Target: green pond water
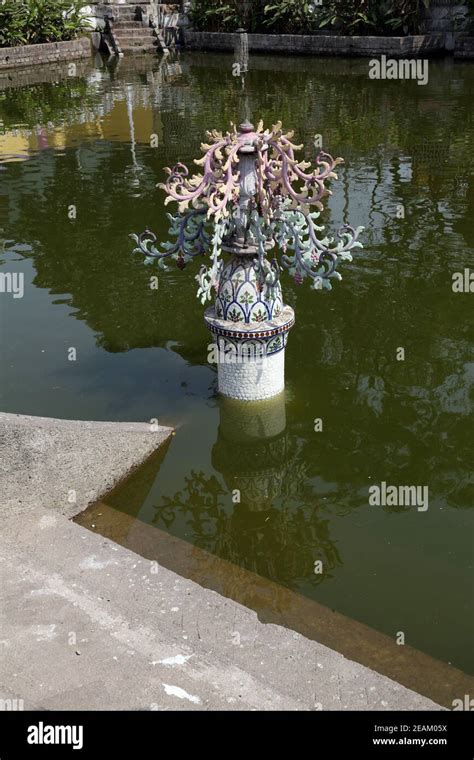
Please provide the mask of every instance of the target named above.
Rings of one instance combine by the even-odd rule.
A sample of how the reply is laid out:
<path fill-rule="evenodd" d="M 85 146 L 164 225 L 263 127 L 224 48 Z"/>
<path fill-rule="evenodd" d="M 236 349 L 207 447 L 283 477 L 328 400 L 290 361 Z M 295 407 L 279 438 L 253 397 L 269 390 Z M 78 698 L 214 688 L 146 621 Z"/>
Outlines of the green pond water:
<path fill-rule="evenodd" d="M 471 410 L 474 369 L 472 349 L 473 293 L 453 293 L 452 274 L 473 266 L 474 66 L 445 59 L 430 62 L 429 83 L 369 80 L 367 60 L 254 57 L 246 83 L 246 102 L 232 73 L 232 56 L 188 53 L 165 60 L 80 63 L 74 77 L 61 68 L 15 72 L 0 80 L 0 272 L 24 274 L 24 298 L 0 292 L 2 411 L 77 419 L 150 421 L 153 417 L 176 428 L 176 436 L 146 488 L 121 505 L 139 520 L 301 594 L 394 639 L 402 631 L 410 646 L 469 673 L 473 668 L 472 560 L 473 556 L 472 425 Z M 247 107 L 253 119 L 292 127 L 308 158 L 314 157 L 313 136 L 321 133 L 325 150 L 346 158 L 323 219 L 332 232 L 344 221 L 365 226 L 364 245 L 331 293 L 315 292 L 283 275 L 284 299 L 297 311 L 286 354 L 286 396 L 246 414 L 217 398 L 215 368 L 206 363 L 209 338 L 195 294 L 198 264 L 159 273 L 158 291 L 148 287 L 153 271 L 132 255 L 129 234 L 149 227 L 165 240 L 168 226 L 163 193 L 154 186 L 164 178 L 162 167 L 198 157 L 206 128 L 226 129 Z M 429 487 L 429 509 L 371 506 L 368 487 L 382 483 Z M 324 430 L 315 433 L 314 419 L 322 418 Z M 241 503 L 232 501 L 233 489 L 241 490 Z M 158 147 L 150 147 L 150 135 L 158 135 Z M 398 348 L 405 349 L 405 361 L 397 361 Z M 316 561 L 322 560 L 323 573 L 315 573 Z"/>

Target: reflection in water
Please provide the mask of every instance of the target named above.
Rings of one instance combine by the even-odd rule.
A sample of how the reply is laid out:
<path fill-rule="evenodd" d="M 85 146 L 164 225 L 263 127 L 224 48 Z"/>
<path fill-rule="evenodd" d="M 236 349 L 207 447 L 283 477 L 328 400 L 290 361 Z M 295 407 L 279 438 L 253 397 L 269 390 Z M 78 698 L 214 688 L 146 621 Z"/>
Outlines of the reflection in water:
<path fill-rule="evenodd" d="M 130 139 L 130 147 L 132 159 L 132 165 L 126 169 L 125 177 L 130 181 L 132 186 L 137 187 L 140 185 L 139 174 L 142 171 L 143 167 L 138 164 L 136 153 L 136 144 L 135 129 L 133 111 L 133 96 L 132 98 L 133 89 L 131 85 L 128 85 L 126 89 L 126 94 L 127 112 L 129 125 Z"/>
<path fill-rule="evenodd" d="M 48 149 L 63 150 L 96 140 L 129 143 L 132 156 L 132 171 L 137 169 L 136 144 L 149 145 L 152 133 L 162 138 L 162 127 L 158 113 L 152 114 L 150 106 L 160 107 L 161 86 L 170 84 L 182 72 L 178 61 L 169 56 L 153 62 L 154 70 L 143 69 L 147 74 L 145 84 L 141 80 L 141 70 L 134 61 L 128 61 L 126 65 L 119 59 L 114 58 L 111 62 L 101 62 L 99 72 L 88 73 L 83 66 L 77 66 L 77 76 L 69 77 L 67 68 L 57 71 L 59 81 L 52 86 L 46 82 L 40 82 L 27 89 L 18 88 L 9 91 L 10 81 L 0 79 L 0 92 L 5 92 L 2 100 L 0 140 L 0 162 L 6 162 L 27 159 L 36 153 Z M 120 72 L 134 76 L 135 81 L 125 82 L 117 78 Z M 114 86 L 107 92 L 103 92 L 104 74 Z M 38 75 L 33 70 L 31 77 L 34 81 Z M 25 72 L 19 83 L 25 82 Z"/>
<path fill-rule="evenodd" d="M 185 486 L 172 496 L 162 495 L 156 509 L 153 525 L 172 531 L 175 521 L 184 522 L 191 535 L 188 540 L 209 552 L 290 587 L 297 585 L 297 580 L 308 576 L 316 561 L 321 561 L 324 571 L 309 576 L 314 585 L 322 581 L 340 561 L 336 546 L 330 539 L 327 520 L 321 518 L 315 505 L 300 499 L 302 487 L 308 477 L 306 460 L 302 457 L 301 442 L 286 427 L 284 393 L 274 399 L 260 402 L 243 402 L 219 397 L 220 421 L 217 438 L 212 450 L 212 467 L 222 476 L 226 489 L 215 476 L 193 471 L 184 478 Z"/>

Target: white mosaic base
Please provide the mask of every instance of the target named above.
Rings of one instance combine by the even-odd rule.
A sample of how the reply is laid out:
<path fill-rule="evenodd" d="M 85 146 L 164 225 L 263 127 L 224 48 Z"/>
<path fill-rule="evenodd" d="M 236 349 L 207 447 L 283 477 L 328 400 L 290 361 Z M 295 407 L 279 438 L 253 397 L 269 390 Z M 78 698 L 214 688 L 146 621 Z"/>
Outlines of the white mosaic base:
<path fill-rule="evenodd" d="M 284 361 L 285 349 L 265 357 L 256 362 L 234 363 L 219 363 L 218 368 L 218 391 L 224 395 L 235 399 L 248 400 L 258 400 L 272 397 L 282 392 L 284 388 Z"/>

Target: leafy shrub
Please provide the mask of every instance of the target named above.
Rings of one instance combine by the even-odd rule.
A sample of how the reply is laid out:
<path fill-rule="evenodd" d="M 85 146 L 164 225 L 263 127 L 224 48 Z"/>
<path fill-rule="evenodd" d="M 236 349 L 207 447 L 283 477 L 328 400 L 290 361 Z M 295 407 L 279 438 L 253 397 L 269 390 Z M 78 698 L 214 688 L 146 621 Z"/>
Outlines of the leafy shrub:
<path fill-rule="evenodd" d="M 326 0 L 323 6 L 320 28 L 332 29 L 342 34 L 351 35 L 377 34 L 381 35 L 402 34 L 413 34 L 422 30 L 424 22 L 423 10 L 429 6 L 430 0 Z"/>
<path fill-rule="evenodd" d="M 86 4 L 81 0 L 0 0 L 0 47 L 70 40 L 76 38 L 87 24 L 83 18 L 82 9 Z"/>
<path fill-rule="evenodd" d="M 249 2 L 244 2 L 237 0 L 193 0 L 189 15 L 194 28 L 200 31 L 223 32 L 233 32 L 242 27 L 249 31 L 255 31 L 258 26 L 257 18 L 260 14 L 261 3 L 257 1 Z"/>
<path fill-rule="evenodd" d="M 318 29 L 322 17 L 321 12 L 321 7 L 314 2 L 303 0 L 277 0 L 265 6 L 264 11 L 265 18 L 263 23 L 271 32 L 282 33 L 310 33 Z"/>
<path fill-rule="evenodd" d="M 201 31 L 234 32 L 241 26 L 250 32 L 290 33 L 334 32 L 347 35 L 374 35 L 412 34 L 423 30 L 424 17 L 423 10 L 429 6 L 430 0 L 325 0 L 320 4 L 314 0 L 227 0 L 193 0 L 190 15 L 194 28 Z"/>
<path fill-rule="evenodd" d="M 308 0 L 254 0 L 193 0 L 190 13 L 190 19 L 195 29 L 202 31 L 234 32 L 240 27 L 249 32 L 296 33 L 304 33 L 316 28 L 314 8 L 315 4 Z"/>
<path fill-rule="evenodd" d="M 27 42 L 26 30 L 27 24 L 27 9 L 26 4 L 21 2 L 21 0 L 3 0 L 0 4 L 0 47 L 21 45 Z"/>

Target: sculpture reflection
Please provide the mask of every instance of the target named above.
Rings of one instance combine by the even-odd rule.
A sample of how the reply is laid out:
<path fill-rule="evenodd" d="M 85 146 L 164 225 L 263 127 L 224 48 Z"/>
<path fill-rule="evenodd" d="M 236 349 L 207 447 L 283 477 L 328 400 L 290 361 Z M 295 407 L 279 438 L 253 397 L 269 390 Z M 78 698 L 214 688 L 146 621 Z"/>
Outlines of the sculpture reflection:
<path fill-rule="evenodd" d="M 187 529 L 187 539 L 202 549 L 290 588 L 300 587 L 302 580 L 315 585 L 323 581 L 341 561 L 335 544 L 330 538 L 327 520 L 323 518 L 314 499 L 304 499 L 305 484 L 308 478 L 307 461 L 302 454 L 302 441 L 287 428 L 284 394 L 262 402 L 243 402 L 219 397 L 220 421 L 217 438 L 212 450 L 212 466 L 223 478 L 192 470 L 185 480 L 185 487 L 172 496 L 162 495 L 155 509 L 154 525 L 173 532 L 173 524 L 184 519 Z M 323 573 L 314 573 L 314 562 L 322 560 Z"/>

